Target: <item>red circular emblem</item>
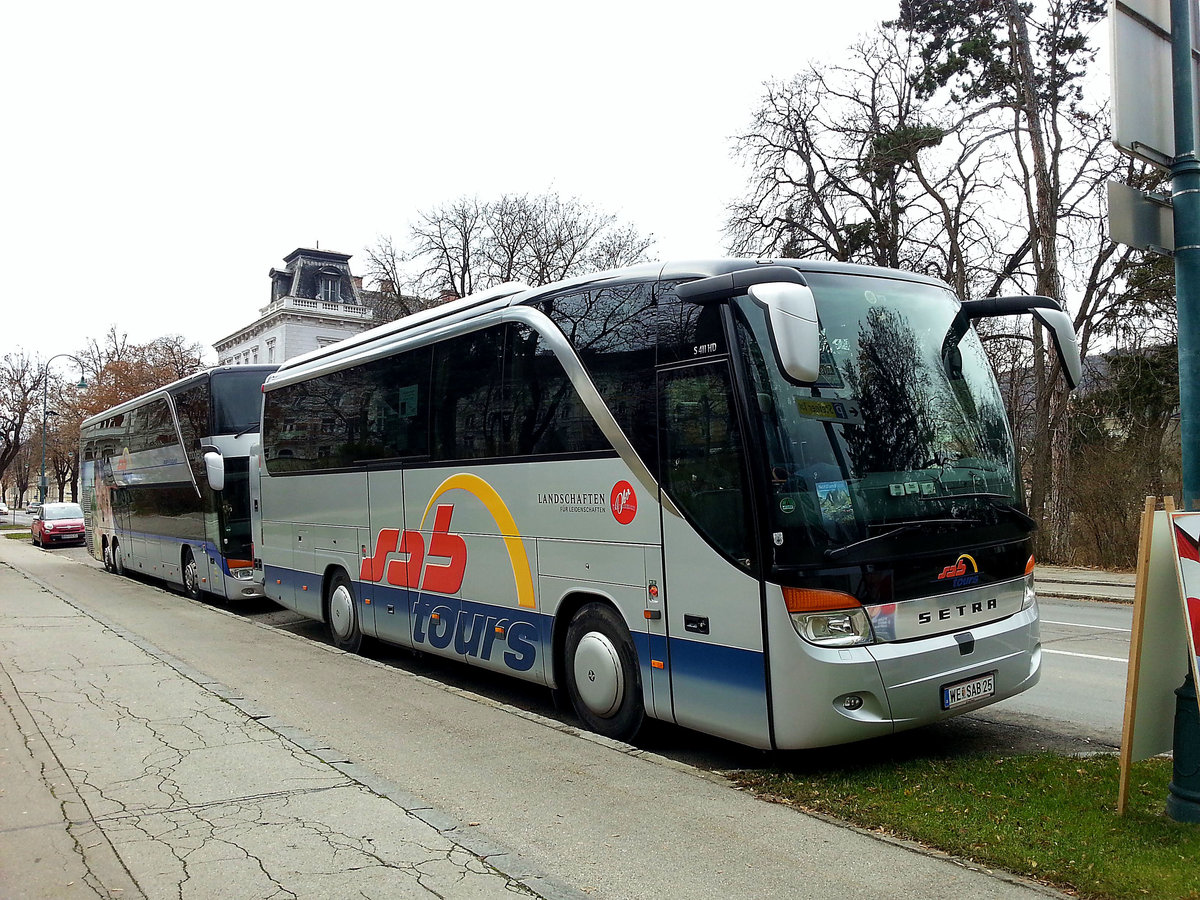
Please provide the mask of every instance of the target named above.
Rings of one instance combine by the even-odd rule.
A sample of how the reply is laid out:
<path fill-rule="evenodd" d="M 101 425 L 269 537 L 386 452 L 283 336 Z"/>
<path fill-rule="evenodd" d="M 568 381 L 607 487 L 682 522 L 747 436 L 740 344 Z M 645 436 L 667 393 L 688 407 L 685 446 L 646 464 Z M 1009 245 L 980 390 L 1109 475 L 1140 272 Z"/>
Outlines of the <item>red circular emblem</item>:
<path fill-rule="evenodd" d="M 634 489 L 628 481 L 620 481 L 613 487 L 610 498 L 610 509 L 617 522 L 623 525 L 630 524 L 635 518 L 637 511 L 637 498 Z"/>

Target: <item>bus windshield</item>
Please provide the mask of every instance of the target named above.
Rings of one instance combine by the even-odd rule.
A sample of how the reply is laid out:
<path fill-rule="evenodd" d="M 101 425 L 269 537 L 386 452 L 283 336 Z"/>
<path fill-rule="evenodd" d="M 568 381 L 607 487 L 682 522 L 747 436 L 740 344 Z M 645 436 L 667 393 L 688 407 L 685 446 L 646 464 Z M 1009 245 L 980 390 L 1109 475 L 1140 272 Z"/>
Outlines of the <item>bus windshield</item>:
<path fill-rule="evenodd" d="M 774 548 L 774 568 L 829 566 L 840 560 L 850 564 L 1024 538 L 1034 525 L 1023 512 L 1012 440 L 1002 402 L 984 350 L 951 292 L 937 285 L 863 275 L 804 273 L 817 301 L 821 330 L 821 372 L 814 386 L 798 387 L 785 380 L 774 361 L 764 312 L 749 297 L 733 301 L 738 350 L 749 380 L 751 417 L 757 409 L 765 479 L 769 485 L 766 546 Z"/>
<path fill-rule="evenodd" d="M 261 386 L 270 372 L 260 367 L 243 371 L 223 371 L 214 373 L 211 378 L 213 425 L 213 434 L 232 434 L 258 427 L 261 414 Z"/>

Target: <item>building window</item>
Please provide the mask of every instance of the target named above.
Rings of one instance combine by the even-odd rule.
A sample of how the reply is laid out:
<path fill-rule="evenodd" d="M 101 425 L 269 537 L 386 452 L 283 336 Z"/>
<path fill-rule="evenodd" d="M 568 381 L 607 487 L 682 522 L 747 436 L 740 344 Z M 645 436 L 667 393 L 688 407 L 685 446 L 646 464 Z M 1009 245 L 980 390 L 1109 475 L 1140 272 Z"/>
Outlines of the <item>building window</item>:
<path fill-rule="evenodd" d="M 259 360 L 259 350 L 256 345 L 252 350 L 252 362 L 257 364 Z"/>
<path fill-rule="evenodd" d="M 320 291 L 320 299 L 325 302 L 335 303 L 340 302 L 340 279 L 334 276 L 323 276 L 321 280 Z"/>
<path fill-rule="evenodd" d="M 267 363 L 275 363 L 275 339 L 268 339 L 266 343 L 267 353 Z"/>

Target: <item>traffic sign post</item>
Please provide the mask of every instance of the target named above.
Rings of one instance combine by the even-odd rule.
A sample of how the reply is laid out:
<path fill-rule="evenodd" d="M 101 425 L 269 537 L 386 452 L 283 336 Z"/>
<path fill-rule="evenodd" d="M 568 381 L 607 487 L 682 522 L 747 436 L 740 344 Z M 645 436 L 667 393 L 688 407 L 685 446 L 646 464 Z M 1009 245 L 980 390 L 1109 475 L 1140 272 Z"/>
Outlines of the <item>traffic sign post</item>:
<path fill-rule="evenodd" d="M 1197 67 L 1200 56 L 1195 50 L 1200 19 L 1195 0 L 1111 0 L 1110 9 L 1113 43 L 1114 142 L 1121 151 L 1170 171 L 1172 188 L 1172 216 L 1177 305 L 1183 510 L 1200 509 L 1200 314 L 1200 163 L 1197 157 Z M 1200 822 L 1200 720 L 1195 715 L 1195 700 L 1177 694 L 1177 713 L 1190 704 L 1189 714 L 1175 716 L 1173 780 L 1169 789 L 1168 813 L 1179 821 Z M 1188 665 L 1188 675 L 1181 690 L 1194 696 Z M 1170 71 L 1170 94 L 1165 91 L 1164 66 Z"/>

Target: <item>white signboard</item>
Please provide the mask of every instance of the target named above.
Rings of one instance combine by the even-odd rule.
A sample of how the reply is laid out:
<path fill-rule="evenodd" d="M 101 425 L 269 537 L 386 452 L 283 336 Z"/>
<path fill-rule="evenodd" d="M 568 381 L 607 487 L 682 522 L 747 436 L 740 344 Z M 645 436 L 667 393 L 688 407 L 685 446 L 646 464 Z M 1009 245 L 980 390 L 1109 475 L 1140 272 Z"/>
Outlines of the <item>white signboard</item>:
<path fill-rule="evenodd" d="M 1113 142 L 1123 152 L 1167 170 L 1175 154 L 1171 53 L 1170 0 L 1110 0 L 1109 15 L 1112 39 Z M 1200 83 L 1200 26 L 1196 0 L 1189 0 L 1192 4 L 1192 38 L 1194 83 Z M 1200 91 L 1193 91 L 1193 118 L 1200 123 Z"/>

